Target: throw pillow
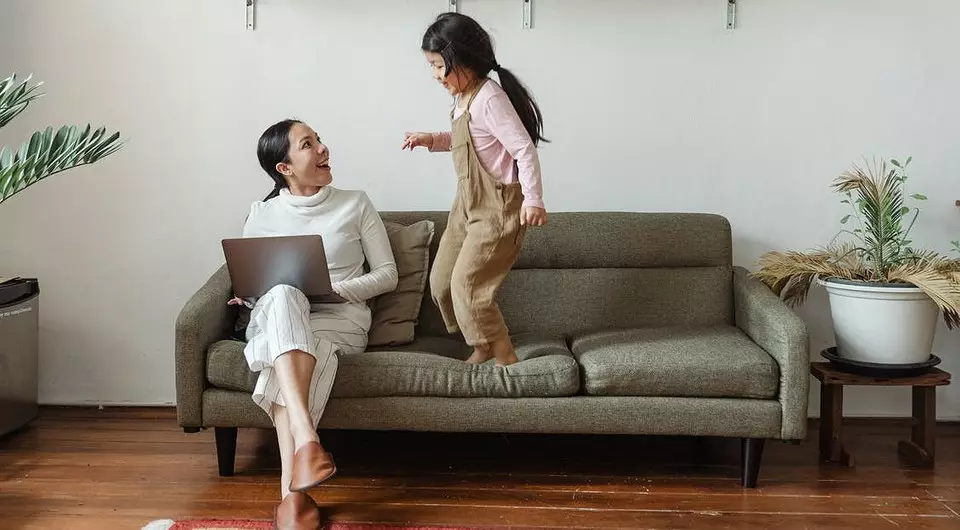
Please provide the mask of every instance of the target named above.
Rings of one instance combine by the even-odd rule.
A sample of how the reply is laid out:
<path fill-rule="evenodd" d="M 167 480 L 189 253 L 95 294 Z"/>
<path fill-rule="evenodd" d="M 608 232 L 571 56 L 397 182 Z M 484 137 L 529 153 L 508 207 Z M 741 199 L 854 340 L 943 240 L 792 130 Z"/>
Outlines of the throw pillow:
<path fill-rule="evenodd" d="M 373 302 L 371 327 L 368 338 L 368 346 L 390 346 L 411 343 L 414 339 L 415 328 L 423 299 L 428 275 L 430 246 L 434 236 L 434 222 L 427 220 L 422 220 L 409 225 L 403 225 L 393 222 L 384 222 L 398 271 L 398 284 L 396 290 L 379 296 Z"/>

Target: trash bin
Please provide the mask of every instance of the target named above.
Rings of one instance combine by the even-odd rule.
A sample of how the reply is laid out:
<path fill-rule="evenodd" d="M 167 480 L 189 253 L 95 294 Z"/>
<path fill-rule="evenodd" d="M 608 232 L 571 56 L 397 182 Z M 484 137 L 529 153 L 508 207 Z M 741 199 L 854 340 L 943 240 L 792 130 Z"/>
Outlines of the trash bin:
<path fill-rule="evenodd" d="M 25 425 L 36 417 L 38 409 L 38 330 L 39 284 L 37 279 L 14 278 L 0 284 L 0 435 L 4 435 Z"/>

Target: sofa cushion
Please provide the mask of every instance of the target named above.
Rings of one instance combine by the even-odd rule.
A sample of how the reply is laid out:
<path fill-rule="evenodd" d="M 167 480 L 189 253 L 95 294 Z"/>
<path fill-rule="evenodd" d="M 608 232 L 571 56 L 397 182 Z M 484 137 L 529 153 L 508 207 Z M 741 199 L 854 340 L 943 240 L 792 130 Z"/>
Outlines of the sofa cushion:
<path fill-rule="evenodd" d="M 408 225 L 388 221 L 384 223 L 398 271 L 398 284 L 395 290 L 379 296 L 372 301 L 372 322 L 367 343 L 372 346 L 405 344 L 413 341 L 415 329 L 427 281 L 430 245 L 434 237 L 434 223 L 429 220 L 421 220 Z"/>
<path fill-rule="evenodd" d="M 712 326 L 708 327 L 668 327 L 601 331 L 574 336 L 571 348 L 582 368 L 585 393 L 592 395 L 623 396 L 722 397 L 770 399 L 777 395 L 779 383 L 779 369 L 774 359 L 735 326 Z"/>
<path fill-rule="evenodd" d="M 579 392 L 579 367 L 561 337 L 546 337 L 531 335 L 518 335 L 513 338 L 520 363 L 499 369 L 492 360 L 480 366 L 463 363 L 472 350 L 462 342 L 440 337 L 419 337 L 414 342 L 401 346 L 373 348 L 363 353 L 340 356 L 337 376 L 332 393 L 332 397 L 353 397 L 425 396 L 438 397 L 493 397 L 510 398 L 572 396 Z M 244 342 L 225 340 L 212 344 L 207 357 L 207 377 L 210 384 L 217 387 L 252 393 L 258 375 L 249 371 L 243 353 Z"/>

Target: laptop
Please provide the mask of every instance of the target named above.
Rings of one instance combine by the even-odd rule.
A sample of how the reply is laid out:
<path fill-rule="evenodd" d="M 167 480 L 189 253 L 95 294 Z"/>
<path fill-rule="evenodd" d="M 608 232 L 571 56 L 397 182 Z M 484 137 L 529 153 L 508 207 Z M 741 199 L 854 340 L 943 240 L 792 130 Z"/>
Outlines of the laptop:
<path fill-rule="evenodd" d="M 223 238 L 222 246 L 234 292 L 239 298 L 260 297 L 276 285 L 285 284 L 296 288 L 303 292 L 311 303 L 343 303 L 348 301 L 333 291 L 322 238 L 318 235 Z"/>

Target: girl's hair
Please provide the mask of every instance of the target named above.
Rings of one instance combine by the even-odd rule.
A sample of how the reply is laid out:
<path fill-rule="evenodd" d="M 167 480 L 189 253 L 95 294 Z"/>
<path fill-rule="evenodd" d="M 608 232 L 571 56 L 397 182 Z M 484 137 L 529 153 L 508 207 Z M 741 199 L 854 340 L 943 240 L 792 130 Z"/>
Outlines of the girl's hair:
<path fill-rule="evenodd" d="M 261 135 L 258 142 L 257 155 L 261 166 L 274 182 L 274 189 L 262 201 L 266 201 L 279 195 L 281 189 L 287 187 L 287 183 L 283 175 L 277 171 L 276 165 L 280 163 L 289 163 L 288 151 L 290 147 L 289 136 L 290 128 L 301 121 L 293 119 L 286 119 L 270 126 Z"/>
<path fill-rule="evenodd" d="M 438 53 L 443 57 L 445 65 L 444 75 L 449 75 L 455 68 L 460 67 L 471 71 L 481 79 L 487 76 L 491 70 L 498 73 L 503 88 L 535 145 L 541 141 L 550 142 L 542 136 L 543 121 L 540 110 L 526 88 L 516 76 L 497 62 L 489 35 L 474 19 L 462 14 L 449 12 L 440 14 L 425 32 L 422 41 L 422 51 Z"/>

